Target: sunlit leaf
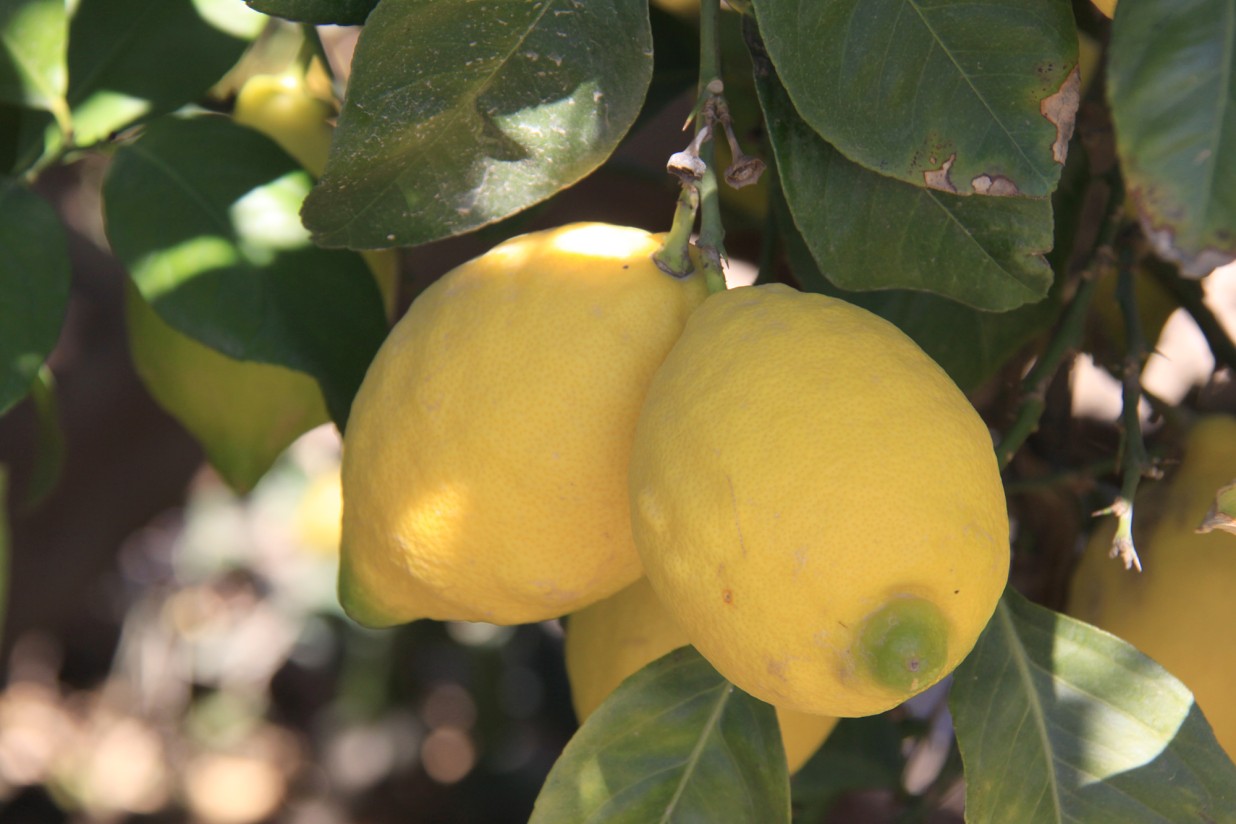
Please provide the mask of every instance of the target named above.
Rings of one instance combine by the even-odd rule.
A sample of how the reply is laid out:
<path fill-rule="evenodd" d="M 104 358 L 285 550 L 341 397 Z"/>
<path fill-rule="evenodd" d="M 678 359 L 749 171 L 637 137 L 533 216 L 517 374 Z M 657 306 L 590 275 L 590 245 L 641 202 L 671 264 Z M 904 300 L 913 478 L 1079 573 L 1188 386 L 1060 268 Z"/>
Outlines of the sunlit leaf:
<path fill-rule="evenodd" d="M 173 110 L 199 97 L 238 60 L 255 31 L 236 19 L 237 10 L 260 20 L 261 16 L 249 11 L 237 0 L 225 0 L 232 10 L 218 10 L 218 0 L 81 0 L 70 24 L 68 100 L 73 110 L 74 141 L 79 145 L 91 144 L 136 121 Z"/>
<path fill-rule="evenodd" d="M 806 122 L 850 160 L 901 181 L 957 193 L 1019 194 L 1042 198 L 1055 189 L 1078 105 L 1077 38 L 1071 4 L 1065 0 L 989 0 L 981 4 L 952 2 L 910 3 L 899 0 L 754 0 L 760 31 L 792 100 Z"/>
<path fill-rule="evenodd" d="M 647 0 L 539 0 L 477 3 L 460 0 L 384 0 L 368 18 L 357 46 L 348 90 L 325 173 L 305 204 L 304 219 L 321 245 L 367 248 L 417 244 L 487 225 L 539 202 L 590 173 L 608 157 L 638 115 L 651 77 L 652 53 Z"/>
<path fill-rule="evenodd" d="M 767 60 L 753 47 L 753 52 L 759 89 L 784 194 L 793 218 L 824 276 L 837 287 L 853 291 L 906 288 L 932 292 L 983 310 L 1004 310 L 1043 299 L 1052 281 L 1051 271 L 1043 255 L 1052 245 L 1051 202 L 1021 198 L 967 198 L 913 186 L 872 172 L 846 159 L 797 117 Z"/>
<path fill-rule="evenodd" d="M 972 653 L 957 670 L 949 699 L 966 773 L 966 820 L 1010 824 L 1110 821 L 1124 824 L 1231 821 L 1236 805 L 1236 768 L 1223 752 L 1188 690 L 1168 672 L 1123 641 L 1089 625 L 1031 603 L 1009 589 Z"/>
<path fill-rule="evenodd" d="M 67 83 L 66 56 L 67 22 L 65 0 L 8 0 L 0 6 L 0 102 L 15 104 L 48 110 L 63 107 Z"/>
<path fill-rule="evenodd" d="M 68 302 L 70 273 L 66 234 L 55 212 L 48 203 L 15 182 L 0 180 L 0 334 L 0 415 L 26 395 L 40 368 L 57 341 Z"/>
<path fill-rule="evenodd" d="M 321 385 L 332 417 L 342 426 L 357 388 L 387 329 L 379 288 L 359 255 L 316 248 L 299 222 L 298 209 L 312 181 L 299 165 L 266 136 L 217 115 L 184 119 L 168 118 L 151 124 L 140 139 L 118 150 L 103 188 L 108 237 L 142 294 L 168 324 L 231 357 L 281 365 L 312 374 Z"/>
<path fill-rule="evenodd" d="M 714 824 L 789 822 L 789 784 L 774 710 L 725 681 L 692 647 L 683 647 L 662 657 L 626 680 L 590 717 L 572 739 L 549 774 L 531 817 L 531 824 L 559 824 L 563 822 L 708 822 Z"/>
<path fill-rule="evenodd" d="M 1180 265 L 1182 273 L 1200 277 L 1236 257 L 1236 3 L 1232 0 L 1140 0 L 1119 5 L 1111 34 L 1108 91 L 1125 182 L 1147 234 L 1159 255 Z"/>

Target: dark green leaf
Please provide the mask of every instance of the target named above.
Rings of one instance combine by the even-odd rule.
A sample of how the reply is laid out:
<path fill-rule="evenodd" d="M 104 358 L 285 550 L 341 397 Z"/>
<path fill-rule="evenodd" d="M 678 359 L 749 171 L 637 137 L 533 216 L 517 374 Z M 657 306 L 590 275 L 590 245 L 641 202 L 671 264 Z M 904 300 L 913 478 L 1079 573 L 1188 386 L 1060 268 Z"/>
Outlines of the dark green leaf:
<path fill-rule="evenodd" d="M 1236 768 L 1223 752 L 1187 688 L 1158 665 L 1121 640 L 1084 623 L 1032 604 L 1009 588 L 972 653 L 957 670 L 949 699 L 966 773 L 967 821 L 1018 824 L 1096 821 L 1122 822 L 1230 822 L 1236 819 Z"/>
<path fill-rule="evenodd" d="M 259 12 L 291 20 L 322 25 L 362 25 L 371 11 L 378 4 L 379 0 L 244 0 L 249 6 Z"/>
<path fill-rule="evenodd" d="M 874 716 L 841 719 L 821 748 L 792 779 L 791 786 L 796 821 L 822 822 L 831 806 L 847 791 L 867 789 L 897 790 L 900 786 L 905 763 L 901 754 L 902 736 L 887 714 Z"/>
<path fill-rule="evenodd" d="M 662 657 L 626 680 L 591 716 L 571 740 L 550 773 L 535 806 L 530 824 L 560 824 L 564 822 L 698 822 L 710 824 L 772 824 L 789 821 L 789 786 L 774 708 L 749 696 L 726 681 L 692 647 L 683 647 Z"/>
<path fill-rule="evenodd" d="M 1119 154 L 1128 189 L 1147 234 L 1162 257 L 1179 264 L 1183 273 L 1199 278 L 1236 257 L 1236 3 L 1231 0 L 1146 0 L 1120 4 L 1111 32 L 1108 89 Z"/>
<path fill-rule="evenodd" d="M 67 23 L 65 0 L 7 0 L 0 8 L 0 102 L 15 104 L 47 110 L 63 109 L 67 82 L 66 57 Z"/>
<path fill-rule="evenodd" d="M 66 235 L 53 208 L 40 198 L 14 182 L 0 180 L 0 331 L 0 415 L 26 395 L 40 368 L 57 341 L 68 301 L 70 274 Z"/>
<path fill-rule="evenodd" d="M 1050 267 L 1042 256 L 1052 245 L 1051 202 L 1018 198 L 967 198 L 925 189 L 879 175 L 847 160 L 797 117 L 768 62 L 753 44 L 757 83 L 785 197 L 794 220 L 823 273 L 836 287 L 856 291 L 901 288 L 929 291 L 984 310 L 1005 310 L 1044 298 L 1052 279 Z"/>
<path fill-rule="evenodd" d="M 1071 5 L 1067 0 L 993 0 L 981 4 L 907 3 L 902 0 L 756 0 L 754 7 L 767 48 L 799 112 L 809 125 L 850 159 L 873 171 L 913 184 L 963 194 L 978 192 L 1046 197 L 1056 185 L 1078 104 L 1077 39 Z"/>
<path fill-rule="evenodd" d="M 304 221 L 321 245 L 366 248 L 419 244 L 489 224 L 537 203 L 589 174 L 608 157 L 640 111 L 651 75 L 652 51 L 646 0 L 545 0 L 481 4 L 456 0 L 386 0 L 372 12 L 358 42 L 349 88 L 324 175 L 305 204 Z"/>
<path fill-rule="evenodd" d="M 167 118 L 152 123 L 140 139 L 119 149 L 103 187 L 109 239 L 145 297 L 169 324 L 234 358 L 278 364 L 310 373 L 320 382 L 332 417 L 343 427 L 351 401 L 369 363 L 385 335 L 386 325 L 380 295 L 373 279 L 359 255 L 313 247 L 299 221 L 298 210 L 311 182 L 307 174 L 271 140 L 222 116 L 203 116 L 189 119 Z"/>
<path fill-rule="evenodd" d="M 779 219 L 790 267 L 804 289 L 840 298 L 874 313 L 895 324 L 942 367 L 964 392 L 973 391 L 994 374 L 1016 352 L 1052 323 L 1060 309 L 1059 297 L 1055 289 L 1041 302 L 1004 313 L 979 311 L 932 293 L 900 289 L 865 292 L 852 292 L 836 288 L 822 276 L 801 235 L 787 217 Z"/>
<path fill-rule="evenodd" d="M 70 27 L 69 48 L 69 102 L 73 110 L 74 140 L 79 145 L 89 145 L 130 124 L 175 109 L 198 98 L 237 61 L 264 18 L 232 0 L 81 0 Z"/>

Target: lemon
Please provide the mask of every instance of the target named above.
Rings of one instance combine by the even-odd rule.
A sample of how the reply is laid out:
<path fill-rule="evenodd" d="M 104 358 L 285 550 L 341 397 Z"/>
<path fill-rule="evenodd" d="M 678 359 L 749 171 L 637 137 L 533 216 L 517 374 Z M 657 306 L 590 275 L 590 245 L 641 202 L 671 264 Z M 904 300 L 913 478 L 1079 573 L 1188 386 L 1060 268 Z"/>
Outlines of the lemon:
<path fill-rule="evenodd" d="M 271 138 L 315 177 L 320 177 L 325 166 L 333 130 L 329 120 L 334 114 L 333 106 L 310 93 L 302 77 L 291 72 L 283 74 L 258 74 L 247 80 L 238 93 L 233 112 L 235 122 L 254 128 Z"/>
<path fill-rule="evenodd" d="M 565 661 L 572 692 L 572 703 L 582 724 L 614 689 L 628 677 L 651 662 L 675 649 L 689 644 L 689 640 L 661 603 L 645 577 L 614 595 L 571 615 L 568 622 L 565 646 Z M 817 751 L 838 721 L 835 717 L 813 715 L 777 708 L 777 715 L 790 774 L 794 773 Z"/>
<path fill-rule="evenodd" d="M 776 706 L 819 715 L 858 716 L 882 712 L 941 679 L 965 657 L 992 614 L 1008 577 L 1009 549 L 1005 500 L 989 433 L 972 406 L 941 369 L 895 326 L 852 304 L 775 285 L 737 288 L 713 295 L 696 311 L 652 382 L 637 428 L 629 474 L 635 539 L 651 584 L 701 654 L 738 687 Z"/>
<path fill-rule="evenodd" d="M 309 375 L 276 365 L 236 360 L 184 334 L 163 321 L 129 281 L 126 292 L 126 321 L 132 359 L 139 377 L 155 401 L 173 416 L 202 446 L 210 463 L 230 487 L 240 493 L 250 491 L 289 444 L 304 432 L 330 420 L 318 385 Z"/>
<path fill-rule="evenodd" d="M 1236 539 L 1220 531 L 1201 534 L 1194 531 L 1207 515 L 1217 490 L 1236 479 L 1236 417 L 1216 416 L 1201 419 L 1187 435 L 1183 460 L 1171 478 L 1147 488 L 1137 496 L 1134 508 L 1134 539 L 1144 569 L 1139 575 L 1107 556 L 1116 525 L 1111 518 L 1095 531 L 1074 574 L 1067 607 L 1068 613 L 1121 637 L 1161 664 L 1189 688 L 1228 755 L 1236 758 L 1236 654 L 1225 635 L 1236 622 L 1236 600 L 1231 597 L 1236 584 Z"/>
<path fill-rule="evenodd" d="M 633 431 L 646 386 L 707 289 L 699 273 L 679 280 L 660 271 L 651 258 L 661 239 L 639 229 L 584 223 L 519 236 L 448 273 L 420 295 L 380 348 L 354 401 L 344 444 L 342 479 L 344 507 L 339 599 L 358 622 L 379 627 L 421 618 L 519 623 L 558 617 L 614 593 L 640 576 L 640 562 L 632 541 L 626 478 Z"/>
<path fill-rule="evenodd" d="M 1104 15 L 1110 19 L 1114 17 L 1115 10 L 1119 0 L 1092 0 L 1095 7 Z"/>
<path fill-rule="evenodd" d="M 316 554 L 324 556 L 335 556 L 338 551 L 341 535 L 342 493 L 339 469 L 337 465 L 316 473 L 309 481 L 296 508 L 294 520 L 296 534 L 300 544 Z"/>

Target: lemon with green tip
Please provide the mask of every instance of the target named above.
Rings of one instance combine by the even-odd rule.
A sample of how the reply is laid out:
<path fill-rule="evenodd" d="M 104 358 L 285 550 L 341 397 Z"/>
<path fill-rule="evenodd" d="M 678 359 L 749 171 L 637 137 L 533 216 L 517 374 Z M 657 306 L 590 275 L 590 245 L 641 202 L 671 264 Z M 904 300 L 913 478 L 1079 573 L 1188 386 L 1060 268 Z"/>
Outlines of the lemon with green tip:
<path fill-rule="evenodd" d="M 629 478 L 635 540 L 651 585 L 700 653 L 738 687 L 776 706 L 819 715 L 860 716 L 885 711 L 942 679 L 967 655 L 990 618 L 1007 580 L 1009 557 L 1008 523 L 1003 489 L 988 430 L 972 406 L 941 368 L 895 326 L 850 303 L 777 285 L 738 288 L 714 294 L 696 311 L 653 380 L 637 426 Z"/>

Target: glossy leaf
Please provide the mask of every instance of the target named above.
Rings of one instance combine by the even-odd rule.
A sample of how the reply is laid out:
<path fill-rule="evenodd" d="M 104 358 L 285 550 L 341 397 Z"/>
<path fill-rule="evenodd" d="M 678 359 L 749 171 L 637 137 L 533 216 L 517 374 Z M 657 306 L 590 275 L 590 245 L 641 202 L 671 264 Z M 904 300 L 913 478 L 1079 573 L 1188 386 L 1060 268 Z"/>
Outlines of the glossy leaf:
<path fill-rule="evenodd" d="M 753 48 L 758 87 L 785 197 L 796 224 L 824 275 L 836 286 L 850 291 L 907 288 L 936 293 L 979 309 L 1004 311 L 1045 297 L 1053 276 L 1043 254 L 1050 249 L 1052 240 L 1051 202 L 1021 198 L 967 198 L 917 187 L 876 174 L 846 159 L 797 117 L 767 60 Z"/>
<path fill-rule="evenodd" d="M 0 331 L 0 415 L 26 395 L 40 368 L 56 343 L 68 303 L 70 272 L 66 234 L 53 208 L 38 196 L 14 182 L 0 180 Z"/>
<path fill-rule="evenodd" d="M 947 2 L 907 3 L 902 0 L 755 0 L 754 9 L 769 52 L 803 120 L 851 160 L 902 182 L 960 193 L 1017 194 L 1043 198 L 1054 189 L 1072 131 L 1078 99 L 1077 38 L 1071 4 L 1065 0 L 991 0 L 982 4 Z"/>
<path fill-rule="evenodd" d="M 789 786 L 774 708 L 749 696 L 726 681 L 692 647 L 683 647 L 662 657 L 626 680 L 593 714 L 570 741 L 545 782 L 530 820 L 531 824 L 558 824 L 562 822 L 704 822 L 726 824 L 757 821 L 768 824 L 789 821 Z"/>
<path fill-rule="evenodd" d="M 1184 274 L 1199 277 L 1236 258 L 1236 0 L 1143 0 L 1120 5 L 1111 32 L 1108 91 L 1126 186 L 1149 238 L 1160 256 L 1179 264 Z"/>
<path fill-rule="evenodd" d="M 484 226 L 531 206 L 588 175 L 608 157 L 638 115 L 651 77 L 652 55 L 647 3 L 643 0 L 534 0 L 518 3 L 476 3 L 459 0 L 386 0 L 371 13 L 357 45 L 349 87 L 324 176 L 305 203 L 304 218 L 320 245 L 365 248 L 418 244 Z"/>
<path fill-rule="evenodd" d="M 1236 769 L 1220 748 L 1190 692 L 1168 672 L 1123 641 L 1089 625 L 1033 604 L 1009 589 L 973 652 L 956 671 L 949 702 L 966 771 L 966 820 L 1010 824 L 1077 821 L 1162 822 L 1229 822 L 1236 807 Z"/>
<path fill-rule="evenodd" d="M 118 150 L 103 188 L 109 240 L 146 299 L 171 326 L 236 359 L 273 363 L 312 374 L 320 383 L 333 419 L 342 426 L 368 364 L 385 335 L 386 323 L 379 291 L 360 255 L 314 247 L 299 221 L 298 210 L 311 182 L 306 172 L 270 139 L 221 116 L 204 116 L 187 119 L 167 118 L 151 124 L 140 139 Z"/>
<path fill-rule="evenodd" d="M 81 0 L 70 26 L 69 53 L 69 102 L 73 110 L 74 141 L 81 146 L 105 139 L 114 131 L 195 100 L 235 64 L 264 18 L 246 8 L 237 0 Z"/>
<path fill-rule="evenodd" d="M 0 102 L 14 104 L 52 111 L 63 107 L 67 83 L 66 55 L 67 19 L 65 0 L 7 0 L 0 8 Z"/>
<path fill-rule="evenodd" d="M 362 25 L 379 0 L 244 0 L 250 7 L 265 14 L 280 17 L 285 19 L 321 25 Z"/>
<path fill-rule="evenodd" d="M 823 276 L 799 232 L 786 217 L 780 223 L 790 267 L 803 289 L 840 298 L 874 313 L 893 323 L 912 339 L 943 368 L 964 392 L 973 391 L 994 374 L 1018 350 L 1051 325 L 1061 309 L 1056 289 L 1040 302 L 1003 313 L 980 311 L 932 293 L 901 289 L 855 292 L 838 289 Z"/>

